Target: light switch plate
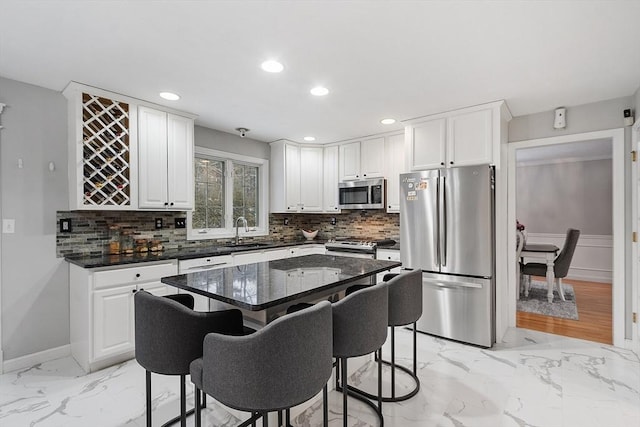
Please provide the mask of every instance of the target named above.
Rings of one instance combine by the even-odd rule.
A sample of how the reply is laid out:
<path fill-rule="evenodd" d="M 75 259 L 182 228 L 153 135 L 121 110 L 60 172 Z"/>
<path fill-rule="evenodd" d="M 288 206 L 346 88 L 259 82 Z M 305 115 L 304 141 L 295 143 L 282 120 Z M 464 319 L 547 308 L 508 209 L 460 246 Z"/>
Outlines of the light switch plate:
<path fill-rule="evenodd" d="M 71 219 L 69 218 L 63 218 L 65 219 L 60 219 L 59 230 L 62 233 L 72 232 L 72 226 Z"/>
<path fill-rule="evenodd" d="M 178 229 L 182 228 L 186 228 L 186 218 L 175 218 L 175 228 Z"/>
<path fill-rule="evenodd" d="M 163 218 L 155 218 L 155 229 L 162 229 L 163 227 Z"/>
<path fill-rule="evenodd" d="M 15 219 L 3 219 L 2 222 L 2 230 L 3 234 L 11 234 L 15 233 Z"/>

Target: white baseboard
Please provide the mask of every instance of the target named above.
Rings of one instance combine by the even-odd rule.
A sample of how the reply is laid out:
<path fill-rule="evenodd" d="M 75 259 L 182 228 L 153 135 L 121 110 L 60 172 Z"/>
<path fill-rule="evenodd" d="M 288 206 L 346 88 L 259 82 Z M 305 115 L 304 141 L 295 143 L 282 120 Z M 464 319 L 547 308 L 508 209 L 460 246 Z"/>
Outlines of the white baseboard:
<path fill-rule="evenodd" d="M 23 356 L 13 359 L 5 360 L 2 367 L 4 373 L 31 367 L 37 364 L 64 357 L 71 355 L 71 348 L 70 343 L 66 345 L 62 346 Z"/>

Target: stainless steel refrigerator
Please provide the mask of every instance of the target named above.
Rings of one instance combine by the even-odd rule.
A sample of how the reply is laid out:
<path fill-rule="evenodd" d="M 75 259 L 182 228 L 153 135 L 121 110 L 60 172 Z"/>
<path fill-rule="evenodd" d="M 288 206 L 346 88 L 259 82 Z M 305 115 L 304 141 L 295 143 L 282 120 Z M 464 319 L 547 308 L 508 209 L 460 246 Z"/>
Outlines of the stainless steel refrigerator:
<path fill-rule="evenodd" d="M 430 334 L 490 348 L 495 341 L 495 269 L 494 170 L 491 166 L 483 165 L 430 170 L 400 175 L 400 206 L 401 260 L 404 268 L 423 269 L 423 314 L 417 324 L 419 330 Z"/>

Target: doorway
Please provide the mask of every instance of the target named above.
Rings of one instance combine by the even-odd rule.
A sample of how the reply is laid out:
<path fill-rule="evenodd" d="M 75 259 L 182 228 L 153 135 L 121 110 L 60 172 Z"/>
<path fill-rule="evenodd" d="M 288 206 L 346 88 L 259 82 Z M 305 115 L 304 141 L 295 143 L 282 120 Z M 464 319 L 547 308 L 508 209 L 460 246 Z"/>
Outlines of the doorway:
<path fill-rule="evenodd" d="M 516 265 L 515 242 L 517 212 L 516 210 L 518 194 L 517 180 L 518 168 L 518 158 L 525 159 L 529 157 L 531 162 L 537 161 L 542 162 L 550 159 L 542 159 L 543 153 L 556 156 L 555 163 L 562 157 L 570 160 L 571 154 L 578 148 L 585 149 L 580 151 L 592 150 L 592 157 L 603 157 L 602 152 L 606 151 L 605 147 L 610 147 L 611 161 L 610 189 L 612 194 L 610 215 L 612 240 L 610 251 L 610 271 L 612 307 L 612 321 L 613 345 L 624 346 L 624 276 L 624 221 L 625 217 L 624 204 L 624 129 L 610 130 L 516 142 L 508 144 L 508 223 L 513 225 L 508 228 L 509 248 L 509 317 L 511 326 L 516 326 L 516 300 L 519 290 L 516 275 Z M 557 234 L 550 233 L 546 236 L 539 232 L 536 238 L 558 239 Z M 559 242 L 546 242 L 561 247 L 564 239 L 562 234 Z M 586 278 L 596 270 L 589 272 L 585 269 L 580 273 Z M 608 281 L 606 277 L 595 277 L 602 282 Z M 559 222 L 561 227 L 565 226 L 559 218 L 554 219 Z M 545 228 L 538 223 L 537 228 Z M 560 155 L 561 151 L 567 154 Z M 555 167 L 556 171 L 561 170 Z"/>

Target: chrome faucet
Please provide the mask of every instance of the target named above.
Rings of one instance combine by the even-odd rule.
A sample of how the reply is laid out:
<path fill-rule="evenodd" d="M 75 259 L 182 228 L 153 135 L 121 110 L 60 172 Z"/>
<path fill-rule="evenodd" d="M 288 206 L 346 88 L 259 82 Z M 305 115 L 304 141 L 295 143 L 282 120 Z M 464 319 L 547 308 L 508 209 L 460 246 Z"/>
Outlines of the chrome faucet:
<path fill-rule="evenodd" d="M 245 230 L 245 232 L 248 232 L 249 230 L 248 224 L 246 218 L 242 216 L 241 216 L 236 219 L 236 224 L 235 222 L 236 227 L 235 242 L 236 245 L 238 245 L 240 240 L 239 236 L 239 232 L 238 225 L 241 220 L 244 224 Z"/>

